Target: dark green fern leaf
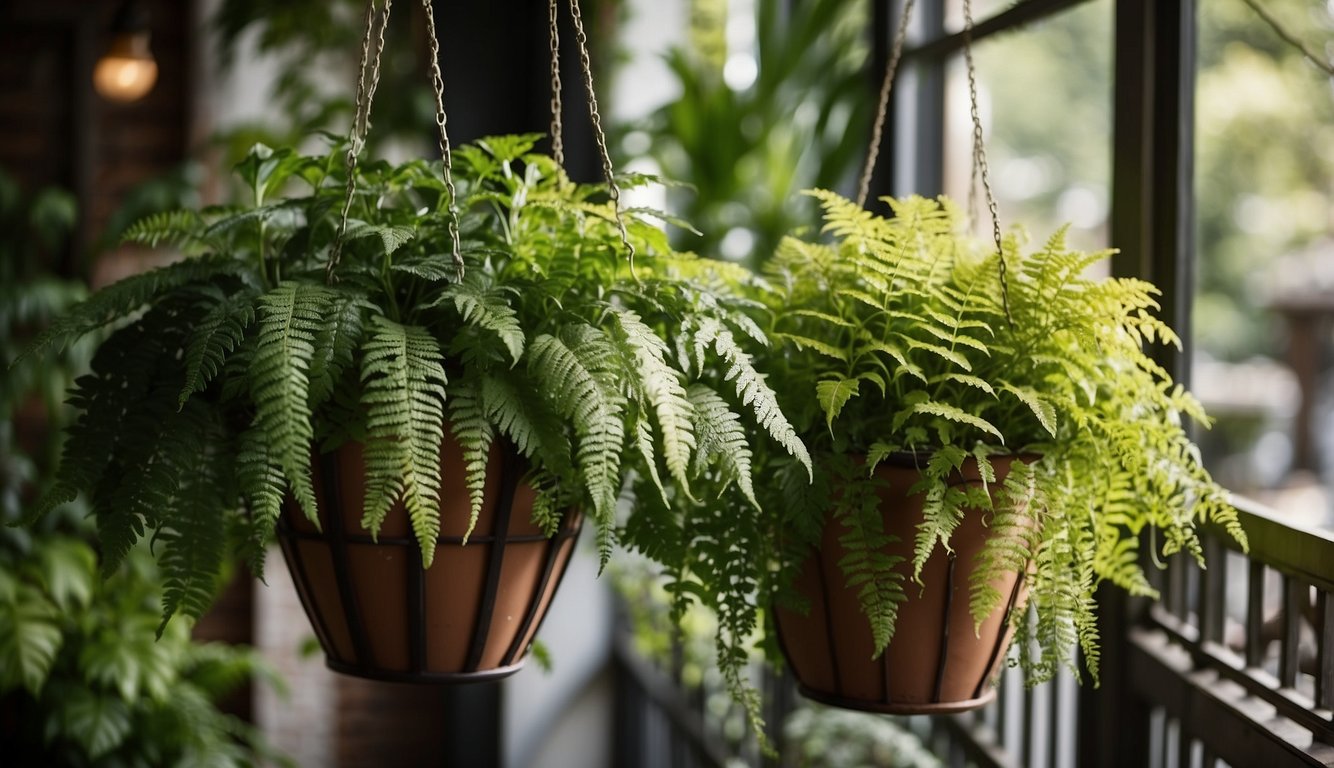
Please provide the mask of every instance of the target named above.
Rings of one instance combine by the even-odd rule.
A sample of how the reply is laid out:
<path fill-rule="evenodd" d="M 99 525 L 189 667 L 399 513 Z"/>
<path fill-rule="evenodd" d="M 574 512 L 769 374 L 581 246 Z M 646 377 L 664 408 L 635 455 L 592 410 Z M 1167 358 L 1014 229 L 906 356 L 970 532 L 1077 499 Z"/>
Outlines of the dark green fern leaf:
<path fill-rule="evenodd" d="M 260 297 L 257 310 L 258 333 L 249 369 L 250 390 L 256 413 L 254 423 L 306 515 L 312 520 L 318 519 L 311 475 L 311 454 L 314 435 L 309 401 L 310 371 L 317 339 L 327 326 L 332 300 L 332 292 L 320 285 L 286 282 Z"/>
<path fill-rule="evenodd" d="M 361 400 L 366 407 L 368 440 L 365 449 L 367 487 L 362 524 L 375 535 L 389 510 L 401 497 L 422 550 L 423 565 L 428 568 L 433 560 L 436 541 L 439 534 L 440 450 L 444 435 L 444 412 L 447 380 L 443 366 L 444 356 L 435 338 L 425 328 L 401 325 L 381 316 L 375 316 L 362 350 L 361 376 L 364 388 Z"/>
<path fill-rule="evenodd" d="M 470 371 L 463 378 L 450 388 L 448 403 L 453 434 L 462 449 L 465 469 L 465 481 L 470 501 L 470 517 L 464 538 L 465 542 L 474 529 L 484 503 L 487 470 L 494 436 L 494 428 L 485 415 L 480 377 Z"/>
<path fill-rule="evenodd" d="M 239 345 L 248 327 L 254 320 L 254 295 L 247 291 L 227 296 L 216 290 L 207 292 L 204 300 L 212 305 L 198 320 L 187 342 L 184 355 L 185 381 L 178 399 L 182 407 L 194 392 L 202 391 L 223 367 L 227 356 Z"/>
<path fill-rule="evenodd" d="M 58 318 L 23 352 L 23 356 L 41 352 L 49 347 L 62 349 L 69 343 L 85 334 L 128 316 L 146 305 L 159 300 L 169 292 L 192 283 L 204 283 L 217 276 L 242 271 L 238 262 L 228 256 L 209 256 L 201 258 L 190 259 L 126 278 L 99 291 Z"/>

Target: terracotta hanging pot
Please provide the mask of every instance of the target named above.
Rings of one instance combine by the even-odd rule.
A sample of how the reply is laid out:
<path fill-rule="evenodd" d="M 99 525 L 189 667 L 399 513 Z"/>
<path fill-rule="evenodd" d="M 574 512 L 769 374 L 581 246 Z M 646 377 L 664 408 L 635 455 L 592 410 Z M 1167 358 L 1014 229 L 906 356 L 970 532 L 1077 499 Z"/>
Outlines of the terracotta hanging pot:
<path fill-rule="evenodd" d="M 912 455 L 893 455 L 878 467 L 875 475 L 889 484 L 879 491 L 885 532 L 898 540 L 884 550 L 903 559 L 898 567 L 903 574 L 907 600 L 899 605 L 893 638 L 880 657 L 874 657 L 873 639 L 855 590 L 848 588 L 838 564 L 847 552 L 839 542 L 841 525 L 826 524 L 820 545 L 803 564 L 794 587 L 810 601 L 809 615 L 778 607 L 775 616 L 781 647 L 804 695 L 827 704 L 852 709 L 893 714 L 942 714 L 982 707 L 995 697 L 994 683 L 1011 640 L 1010 613 L 1025 597 L 1024 573 L 1011 573 L 993 583 L 1007 601 L 985 619 L 978 632 L 969 607 L 969 587 L 977 556 L 989 535 L 982 511 L 969 510 L 951 538 L 953 556 L 937 547 L 922 569 L 922 587 L 911 581 L 912 550 L 916 526 L 923 520 L 923 497 L 907 493 L 920 477 Z M 970 459 L 963 467 L 957 483 L 980 483 L 975 462 Z M 1014 457 L 992 457 L 999 483 L 1007 474 Z"/>
<path fill-rule="evenodd" d="M 442 452 L 441 526 L 434 563 L 426 570 L 404 506 L 398 504 L 387 515 L 376 542 L 361 526 L 365 481 L 361 444 L 348 443 L 314 462 L 314 480 L 322 532 L 311 523 L 289 496 L 278 525 L 278 536 L 305 611 L 326 654 L 328 667 L 343 673 L 388 681 L 445 683 L 482 681 L 505 677 L 519 669 L 565 571 L 582 522 L 581 514 L 570 512 L 555 537 L 546 537 L 530 519 L 536 493 L 521 481 L 523 460 L 508 447 L 493 446 L 487 470 L 486 500 L 474 532 L 463 546 L 469 514 L 462 450 L 447 430 Z"/>

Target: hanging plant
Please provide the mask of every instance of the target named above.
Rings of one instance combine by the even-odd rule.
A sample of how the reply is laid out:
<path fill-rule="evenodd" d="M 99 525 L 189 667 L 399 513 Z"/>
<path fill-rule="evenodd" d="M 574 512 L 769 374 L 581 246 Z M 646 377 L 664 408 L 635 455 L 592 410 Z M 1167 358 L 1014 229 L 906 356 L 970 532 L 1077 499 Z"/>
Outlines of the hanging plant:
<path fill-rule="evenodd" d="M 89 495 L 100 533 L 104 570 L 113 571 L 138 539 L 151 536 L 166 580 L 162 623 L 178 612 L 197 616 L 209 605 L 230 532 L 238 534 L 257 569 L 282 517 L 285 550 L 332 665 L 375 676 L 448 676 L 517 668 L 563 570 L 579 518 L 591 517 L 602 565 L 617 543 L 616 507 L 629 477 L 649 478 L 656 498 L 754 497 L 750 428 L 762 431 L 805 466 L 810 460 L 748 352 L 765 341 L 751 317 L 746 271 L 672 251 L 652 211 L 619 210 L 619 185 L 604 186 L 572 183 L 555 159 L 533 152 L 537 135 L 493 137 L 451 152 L 435 73 L 443 162 L 358 163 L 377 74 L 363 76 L 352 140 L 316 157 L 258 146 L 235 169 L 251 196 L 247 205 L 162 214 L 130 228 L 130 241 L 180 247 L 185 260 L 107 287 L 57 321 L 35 349 L 58 348 L 94 329 L 116 325 L 71 396 L 81 415 L 71 430 L 56 484 L 36 515 L 82 492 Z M 503 653 L 473 643 L 468 650 L 423 648 L 415 636 L 377 642 L 369 615 L 392 599 L 422 627 L 492 619 L 449 578 L 420 580 L 448 545 L 450 563 L 477 560 L 462 553 L 474 533 L 490 547 L 472 572 L 493 597 L 496 579 L 546 571 L 524 603 L 524 628 L 507 627 Z M 501 544 L 516 537 L 547 550 L 529 565 L 502 568 Z M 370 558 L 355 554 L 379 542 L 399 547 L 409 534 L 418 546 Z M 474 531 L 480 520 L 515 517 L 518 528 Z M 471 641 L 487 639 L 488 626 L 448 630 Z M 355 584 L 349 574 L 389 580 L 387 591 Z M 635 505 L 630 519 L 662 514 L 663 505 Z M 369 3 L 366 41 L 373 40 L 374 3 Z"/>

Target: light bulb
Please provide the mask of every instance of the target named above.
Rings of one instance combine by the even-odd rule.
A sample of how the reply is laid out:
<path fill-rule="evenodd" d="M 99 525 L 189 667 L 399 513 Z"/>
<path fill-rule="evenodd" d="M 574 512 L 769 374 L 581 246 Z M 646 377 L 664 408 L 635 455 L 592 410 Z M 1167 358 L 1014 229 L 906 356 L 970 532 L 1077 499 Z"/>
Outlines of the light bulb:
<path fill-rule="evenodd" d="M 149 49 L 149 33 L 145 31 L 133 32 L 123 32 L 116 34 L 106 52 L 96 64 L 93 75 L 95 88 L 100 95 L 109 100 L 120 102 L 131 102 L 140 99 L 152 89 L 157 77 L 157 65 Z"/>

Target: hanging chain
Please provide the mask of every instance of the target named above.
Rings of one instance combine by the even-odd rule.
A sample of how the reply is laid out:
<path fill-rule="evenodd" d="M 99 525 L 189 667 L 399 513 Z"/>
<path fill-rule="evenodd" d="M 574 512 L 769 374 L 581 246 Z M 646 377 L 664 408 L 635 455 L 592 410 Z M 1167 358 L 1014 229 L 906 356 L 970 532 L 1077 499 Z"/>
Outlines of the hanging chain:
<path fill-rule="evenodd" d="M 551 59 L 551 93 L 550 104 L 551 112 L 550 133 L 552 156 L 557 166 L 564 168 L 563 134 L 562 115 L 563 110 L 559 55 L 558 0 L 549 0 L 549 40 Z"/>
<path fill-rule="evenodd" d="M 602 126 L 594 88 L 592 69 L 588 48 L 588 42 L 579 7 L 579 0 L 570 0 L 569 4 L 587 93 L 587 101 L 596 144 L 600 154 L 603 173 L 608 185 L 613 211 L 622 243 L 626 249 L 631 270 L 633 271 L 634 258 L 636 251 L 629 239 L 625 223 L 620 210 L 620 190 L 614 178 L 614 174 Z"/>
<path fill-rule="evenodd" d="M 448 228 L 451 240 L 451 253 L 454 264 L 458 271 L 458 278 L 462 280 L 464 273 L 464 263 L 461 255 L 459 226 L 456 189 L 452 177 L 452 153 L 447 131 L 447 119 L 443 103 L 443 80 L 439 64 L 439 47 L 431 0 L 422 0 L 422 5 L 425 12 L 429 46 L 431 72 L 436 112 L 435 118 L 439 133 L 439 149 L 442 157 L 443 173 L 448 195 L 448 207 L 449 217 Z"/>
<path fill-rule="evenodd" d="M 382 15 L 377 39 L 375 33 L 374 0 L 368 0 L 366 9 L 365 26 L 361 49 L 354 116 L 344 160 L 347 174 L 345 197 L 338 228 L 330 256 L 326 263 L 326 282 L 334 283 L 334 271 L 339 261 L 348 218 L 356 189 L 356 170 L 358 161 L 369 127 L 370 104 L 379 79 L 380 65 L 384 41 L 384 29 L 387 24 L 393 0 L 386 0 Z M 372 39 L 376 41 L 373 61 L 370 54 Z M 368 73 L 368 62 L 371 68 Z"/>
<path fill-rule="evenodd" d="M 329 260 L 326 264 L 326 279 L 331 285 L 334 281 L 334 273 L 340 258 L 351 206 L 356 192 L 356 176 L 358 160 L 370 128 L 370 115 L 381 72 L 381 61 L 393 0 L 385 0 L 377 29 L 375 22 L 375 0 L 368 0 L 353 123 L 345 156 L 347 175 L 346 191 L 337 232 Z M 446 127 L 446 117 L 443 105 L 443 81 L 439 66 L 439 47 L 430 0 L 421 0 L 426 15 L 432 79 L 436 110 L 436 123 L 439 129 L 439 147 L 442 157 L 444 178 L 448 195 L 449 223 L 453 261 L 461 280 L 464 270 L 460 247 L 456 189 L 452 179 L 452 157 Z"/>
<path fill-rule="evenodd" d="M 998 206 L 990 180 L 989 167 L 984 145 L 982 124 L 980 117 L 976 72 L 972 48 L 973 19 L 971 9 L 971 0 L 963 0 L 964 28 L 963 32 L 964 50 L 969 90 L 970 112 L 973 129 L 973 159 L 981 179 L 984 193 L 991 218 L 994 242 L 997 253 L 1002 304 L 1007 321 L 1013 323 L 1009 304 L 1007 267 L 1004 256 L 1002 232 L 999 221 Z"/>
<path fill-rule="evenodd" d="M 868 196 L 872 175 L 878 156 L 892 88 L 906 37 L 910 17 L 915 0 L 908 0 L 905 4 L 880 87 L 878 107 L 873 127 L 870 144 L 860 180 L 857 201 L 859 207 L 864 207 Z"/>

